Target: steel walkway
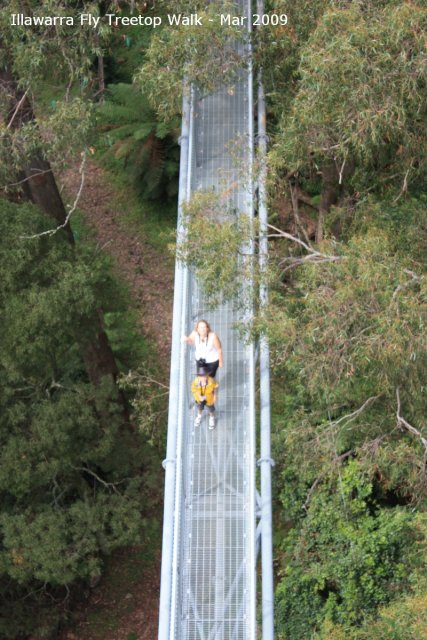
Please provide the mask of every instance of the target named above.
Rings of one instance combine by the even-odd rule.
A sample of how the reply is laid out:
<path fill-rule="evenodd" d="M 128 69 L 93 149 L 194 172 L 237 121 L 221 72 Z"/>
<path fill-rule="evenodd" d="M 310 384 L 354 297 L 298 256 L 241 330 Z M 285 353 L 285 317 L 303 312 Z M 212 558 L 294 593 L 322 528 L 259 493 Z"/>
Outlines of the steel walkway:
<path fill-rule="evenodd" d="M 167 456 L 164 465 L 166 472 L 159 634 L 159 640 L 253 640 L 257 637 L 256 600 L 257 509 L 260 501 L 256 488 L 255 364 L 253 345 L 245 345 L 234 328 L 235 323 L 242 319 L 230 305 L 224 305 L 212 311 L 194 276 L 178 262 L 175 277 L 173 334 Z M 253 197 L 251 180 L 253 145 L 253 122 L 252 73 L 249 67 L 233 87 L 223 88 L 212 95 L 202 98 L 193 90 L 189 99 L 185 100 L 181 142 L 180 205 L 196 191 L 210 189 L 229 194 L 229 204 L 236 211 L 253 215 Z M 208 431 L 206 410 L 200 427 L 193 427 L 195 412 L 189 387 L 195 374 L 194 351 L 182 343 L 182 336 L 191 332 L 197 319 L 206 319 L 222 341 L 225 368 L 218 370 L 217 379 L 220 385 L 217 406 L 217 425 L 214 431 Z M 250 14 L 250 3 L 240 0 L 241 15 Z M 236 150 L 239 157 L 236 168 Z"/>

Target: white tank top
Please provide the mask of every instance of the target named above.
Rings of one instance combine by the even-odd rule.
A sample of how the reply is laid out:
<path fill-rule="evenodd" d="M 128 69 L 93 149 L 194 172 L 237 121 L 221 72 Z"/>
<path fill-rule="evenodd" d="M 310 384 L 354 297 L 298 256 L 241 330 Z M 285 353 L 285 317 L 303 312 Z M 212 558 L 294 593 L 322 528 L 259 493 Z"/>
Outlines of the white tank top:
<path fill-rule="evenodd" d="M 211 363 L 215 362 L 219 360 L 219 356 L 218 352 L 213 343 L 214 335 L 211 331 L 208 335 L 206 340 L 202 340 L 198 334 L 195 339 L 195 346 L 196 350 L 195 355 L 196 360 L 205 359 L 206 363 Z"/>

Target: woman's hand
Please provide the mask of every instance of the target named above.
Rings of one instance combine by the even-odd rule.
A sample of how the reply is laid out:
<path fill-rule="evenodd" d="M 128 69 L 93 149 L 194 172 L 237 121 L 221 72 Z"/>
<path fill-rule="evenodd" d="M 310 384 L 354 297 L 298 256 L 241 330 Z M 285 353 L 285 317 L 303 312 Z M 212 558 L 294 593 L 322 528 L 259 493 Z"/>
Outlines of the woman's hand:
<path fill-rule="evenodd" d="M 193 343 L 195 339 L 194 336 L 195 332 L 193 331 L 189 336 L 183 335 L 182 339 L 180 340 L 184 343 L 191 344 Z"/>

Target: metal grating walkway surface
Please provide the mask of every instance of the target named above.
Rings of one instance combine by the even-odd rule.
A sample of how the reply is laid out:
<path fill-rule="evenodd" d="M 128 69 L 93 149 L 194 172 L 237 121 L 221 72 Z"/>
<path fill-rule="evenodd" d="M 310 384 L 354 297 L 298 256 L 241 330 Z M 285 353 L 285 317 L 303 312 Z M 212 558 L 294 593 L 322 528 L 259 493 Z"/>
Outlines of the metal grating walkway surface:
<path fill-rule="evenodd" d="M 222 341 L 225 367 L 216 374 L 220 386 L 217 405 L 217 427 L 212 433 L 207 428 L 207 411 L 200 427 L 193 427 L 195 413 L 191 403 L 190 385 L 195 372 L 193 353 L 188 352 L 185 365 L 187 389 L 183 436 L 182 463 L 182 515 L 180 551 L 181 574 L 177 609 L 176 638 L 208 640 L 239 640 L 253 637 L 255 561 L 254 542 L 255 533 L 254 490 L 253 360 L 252 348 L 243 345 L 232 325 L 239 319 L 227 305 L 213 311 L 209 310 L 202 292 L 190 276 L 190 291 L 186 332 L 190 333 L 196 319 L 206 318 Z M 197 122 L 197 132 L 194 137 L 191 187 L 193 191 L 213 187 L 222 190 L 233 185 L 230 195 L 234 207 L 247 213 L 250 206 L 249 194 L 239 186 L 235 168 L 227 150 L 229 144 L 240 138 L 239 149 L 242 136 L 246 136 L 246 158 L 240 158 L 249 164 L 250 134 L 248 86 L 243 79 L 234 89 L 234 96 L 223 90 L 196 103 L 194 117 Z"/>
<path fill-rule="evenodd" d="M 222 341 L 225 368 L 218 370 L 217 377 L 220 386 L 216 408 L 217 424 L 215 430 L 208 431 L 206 410 L 200 427 L 194 427 L 195 410 L 190 387 L 195 374 L 194 351 L 186 347 L 180 350 L 180 387 L 178 395 L 176 458 L 175 474 L 172 575 L 170 593 L 170 624 L 158 632 L 160 640 L 256 640 L 256 597 L 255 434 L 254 357 L 253 345 L 245 345 L 234 328 L 235 323 L 242 320 L 230 306 L 224 305 L 212 311 L 195 278 L 184 269 L 181 314 L 173 331 L 189 334 L 197 319 L 206 319 Z M 189 120 L 189 139 L 186 196 L 190 198 L 192 192 L 209 189 L 228 194 L 232 209 L 252 215 L 252 195 L 248 187 L 252 161 L 252 79 L 250 69 L 241 73 L 239 82 L 202 99 L 193 94 L 191 114 Z M 246 15 L 250 4 L 240 0 L 241 13 Z M 170 408 L 169 429 L 174 428 L 175 413 Z M 162 588 L 165 569 L 162 565 Z"/>

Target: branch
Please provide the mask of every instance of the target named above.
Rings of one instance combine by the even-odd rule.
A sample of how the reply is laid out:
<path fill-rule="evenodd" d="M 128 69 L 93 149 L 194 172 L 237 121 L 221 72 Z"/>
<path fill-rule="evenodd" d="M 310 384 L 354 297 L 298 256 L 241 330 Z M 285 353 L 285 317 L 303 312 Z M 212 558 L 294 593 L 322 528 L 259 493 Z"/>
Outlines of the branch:
<path fill-rule="evenodd" d="M 62 585 L 65 587 L 66 593 L 65 597 L 61 603 L 62 604 L 63 604 L 69 600 L 70 596 L 70 590 L 67 584 L 64 584 L 66 585 Z"/>
<path fill-rule="evenodd" d="M 327 474 L 325 471 L 324 473 L 317 477 L 311 486 L 307 494 L 307 496 L 302 508 L 306 511 L 308 510 L 308 506 L 312 495 L 314 491 L 317 486 Z M 350 450 L 336 457 L 332 461 L 333 463 L 340 462 L 344 460 L 348 457 L 353 454 L 353 450 Z"/>
<path fill-rule="evenodd" d="M 267 238 L 268 237 L 282 237 L 290 240 L 298 244 L 307 250 L 310 255 L 327 259 L 329 261 L 337 261 L 342 259 L 342 256 L 333 256 L 322 253 L 313 249 L 310 245 L 298 238 L 270 224 L 266 226 L 278 233 L 272 234 L 268 234 Z"/>
<path fill-rule="evenodd" d="M 376 400 L 380 397 L 381 393 L 380 395 L 373 396 L 367 399 L 360 408 L 350 414 L 345 415 L 338 420 L 331 423 L 331 426 L 336 426 L 345 420 L 349 422 L 355 419 L 368 407 Z"/>
<path fill-rule="evenodd" d="M 357 418 L 364 411 L 375 401 L 383 395 L 379 394 L 380 395 L 370 397 L 355 411 L 342 417 L 335 421 L 331 421 L 327 428 L 321 431 L 321 433 L 311 442 L 318 442 L 320 437 L 323 436 L 338 425 L 345 421 L 350 422 Z"/>
<path fill-rule="evenodd" d="M 302 202 L 308 206 L 316 211 L 320 210 L 319 209 L 319 205 L 317 205 L 312 202 L 312 198 L 308 195 L 304 193 L 298 185 L 295 186 L 297 200 Z"/>
<path fill-rule="evenodd" d="M 267 238 L 276 237 L 283 237 L 292 241 L 298 244 L 308 251 L 308 256 L 293 256 L 285 257 L 279 264 L 281 266 L 287 263 L 289 264 L 283 271 L 281 275 L 282 276 L 288 271 L 306 262 L 318 263 L 329 262 L 336 262 L 341 260 L 345 257 L 341 256 L 327 255 L 315 250 L 311 245 L 292 235 L 270 224 L 266 225 L 278 233 L 272 234 L 268 234 Z"/>
<path fill-rule="evenodd" d="M 276 234 L 270 234 L 266 237 L 283 237 L 288 239 L 300 245 L 310 252 L 316 251 L 307 244 L 298 238 L 284 231 L 283 231 L 268 223 L 267 226 L 277 232 Z"/>
<path fill-rule="evenodd" d="M 46 593 L 47 582 L 43 582 L 45 583 L 38 589 L 35 589 L 27 593 L 21 598 L 20 597 L 20 601 L 24 601 L 28 598 L 33 597 L 31 596 L 36 596 L 40 593 Z"/>
<path fill-rule="evenodd" d="M 20 236 L 21 239 L 34 239 L 39 238 L 43 236 L 51 236 L 55 234 L 60 230 L 66 227 L 69 222 L 71 216 L 75 210 L 80 199 L 84 184 L 85 176 L 84 169 L 87 157 L 86 151 L 82 153 L 82 161 L 79 170 L 81 176 L 81 180 L 78 192 L 74 202 L 68 213 L 64 222 L 60 225 L 53 229 L 50 229 L 40 233 L 29 236 Z"/>
<path fill-rule="evenodd" d="M 141 376 L 142 381 L 143 380 L 145 380 L 149 383 L 153 383 L 169 391 L 169 386 L 155 379 L 148 376 Z"/>
<path fill-rule="evenodd" d="M 323 478 L 325 474 L 322 474 L 322 475 L 316 478 L 316 479 L 311 486 L 307 494 L 307 497 L 302 507 L 306 512 L 308 509 L 308 507 L 312 494 L 317 486 L 321 481 Z"/>
<path fill-rule="evenodd" d="M 29 89 L 27 89 L 16 106 L 16 107 L 8 124 L 6 128 L 7 128 L 8 131 L 10 129 L 17 114 L 20 109 L 22 104 L 26 97 L 28 93 Z"/>
<path fill-rule="evenodd" d="M 39 170 L 35 170 L 31 168 L 30 167 L 30 171 L 35 171 L 35 172 L 19 181 L 14 183 L 10 183 L 1 187 L 2 190 L 11 187 L 18 186 L 36 177 L 47 173 L 51 173 L 53 169 Z"/>
<path fill-rule="evenodd" d="M 390 434 L 384 434 L 376 437 L 372 440 L 365 441 L 361 448 L 361 450 L 365 452 L 369 455 L 369 454 L 376 455 L 381 444 Z"/>
<path fill-rule="evenodd" d="M 88 473 L 91 475 L 103 485 L 108 488 L 112 488 L 116 493 L 120 495 L 119 491 L 116 489 L 117 485 L 122 483 L 126 481 L 126 479 L 124 479 L 118 482 L 114 483 L 104 481 L 103 479 L 90 469 L 87 467 L 73 467 L 75 466 L 71 467 L 75 470 L 79 471 L 83 471 Z"/>
<path fill-rule="evenodd" d="M 413 160 L 411 160 L 410 166 L 408 170 L 406 171 L 402 187 L 397 197 L 393 200 L 393 204 L 397 203 L 397 202 L 404 193 L 407 192 L 408 182 L 408 177 L 409 173 L 412 168 Z"/>
<path fill-rule="evenodd" d="M 399 387 L 396 387 L 397 408 L 396 412 L 397 422 L 397 427 L 404 427 L 411 433 L 419 438 L 423 445 L 425 450 L 427 456 L 427 439 L 423 437 L 422 433 L 417 429 L 407 422 L 400 413 L 401 409 L 401 405 Z"/>
<path fill-rule="evenodd" d="M 289 181 L 289 187 L 291 196 L 292 206 L 296 227 L 298 229 L 302 232 L 307 244 L 310 246 L 310 241 L 307 233 L 299 215 L 298 198 L 297 189 L 292 186 L 291 181 Z"/>
<path fill-rule="evenodd" d="M 342 180 L 344 168 L 346 163 L 346 159 L 348 159 L 345 157 L 343 162 L 339 171 L 339 182 L 340 186 L 342 184 Z"/>
<path fill-rule="evenodd" d="M 311 255 L 299 257 L 287 257 L 283 259 L 280 263 L 281 266 L 287 262 L 290 263 L 287 267 L 282 270 L 281 277 L 288 271 L 306 262 L 310 262 L 316 264 L 328 262 L 336 262 L 342 259 L 341 257 L 337 256 L 324 257 L 317 255 Z"/>
<path fill-rule="evenodd" d="M 344 140 L 338 143 L 330 145 L 331 146 L 320 147 L 319 150 L 325 152 L 332 151 L 339 148 L 344 146 L 350 142 L 351 140 L 350 136 Z"/>
<path fill-rule="evenodd" d="M 404 269 L 404 273 L 405 273 L 411 276 L 412 280 L 410 280 L 403 284 L 398 285 L 398 286 L 395 290 L 392 297 L 392 301 L 394 301 L 399 292 L 415 283 L 423 278 L 423 276 L 419 276 L 412 271 L 408 269 Z"/>

